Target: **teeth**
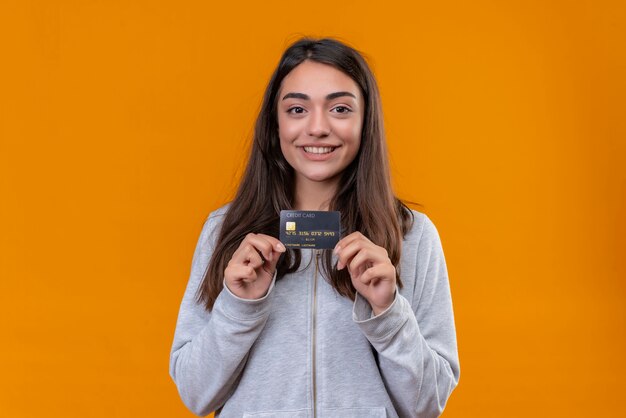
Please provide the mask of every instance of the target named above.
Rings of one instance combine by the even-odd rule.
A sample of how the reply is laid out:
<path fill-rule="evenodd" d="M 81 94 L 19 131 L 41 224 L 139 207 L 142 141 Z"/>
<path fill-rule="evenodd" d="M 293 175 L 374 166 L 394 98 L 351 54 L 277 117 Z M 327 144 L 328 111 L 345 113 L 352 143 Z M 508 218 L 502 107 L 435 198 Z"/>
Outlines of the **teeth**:
<path fill-rule="evenodd" d="M 309 153 L 320 154 L 329 153 L 333 151 L 335 149 L 332 147 L 304 147 L 304 150 Z"/>

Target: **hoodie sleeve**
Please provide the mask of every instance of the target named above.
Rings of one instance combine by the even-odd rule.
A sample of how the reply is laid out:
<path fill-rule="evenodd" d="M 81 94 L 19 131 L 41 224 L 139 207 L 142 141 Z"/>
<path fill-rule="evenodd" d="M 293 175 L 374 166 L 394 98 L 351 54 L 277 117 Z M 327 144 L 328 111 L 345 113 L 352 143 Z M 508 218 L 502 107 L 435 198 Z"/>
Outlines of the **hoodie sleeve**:
<path fill-rule="evenodd" d="M 231 293 L 225 285 L 218 297 L 211 312 L 207 312 L 204 306 L 197 303 L 195 297 L 210 260 L 218 232 L 217 225 L 222 216 L 211 214 L 205 222 L 194 253 L 189 280 L 180 306 L 169 363 L 169 372 L 176 385 L 183 402 L 195 415 L 204 416 L 221 407 L 230 396 L 238 381 L 251 347 L 258 337 L 266 323 L 269 314 L 273 288 L 276 280 L 275 276 L 266 295 L 262 299 L 248 300 L 240 298 Z"/>
<path fill-rule="evenodd" d="M 428 418 L 441 416 L 451 392 L 459 382 L 460 370 L 452 303 L 446 264 L 438 231 L 430 219 L 424 213 L 414 269 L 408 269 L 416 272 L 415 289 L 409 299 L 397 291 L 393 303 L 383 312 L 373 318 L 368 301 L 358 293 L 354 303 L 353 318 L 378 353 L 380 372 L 399 417 L 413 417 Z"/>

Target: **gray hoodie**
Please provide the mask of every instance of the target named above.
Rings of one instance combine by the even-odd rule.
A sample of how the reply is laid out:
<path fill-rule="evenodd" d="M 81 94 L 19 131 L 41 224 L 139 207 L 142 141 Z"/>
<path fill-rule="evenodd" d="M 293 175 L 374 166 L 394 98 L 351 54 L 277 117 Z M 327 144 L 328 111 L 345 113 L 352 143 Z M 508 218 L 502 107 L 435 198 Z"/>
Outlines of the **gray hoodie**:
<path fill-rule="evenodd" d="M 458 383 L 460 372 L 452 304 L 446 264 L 437 228 L 425 214 L 413 210 L 415 222 L 403 242 L 399 273 L 404 286 L 397 291 L 392 305 L 375 317 L 368 302 L 358 293 L 354 302 L 339 295 L 323 277 L 319 251 L 303 250 L 301 269 L 278 280 L 275 275 L 266 297 L 255 300 L 240 299 L 224 286 L 211 313 L 195 302 L 195 295 L 207 267 L 227 205 L 210 214 L 205 222 L 194 253 L 189 280 L 181 303 L 170 356 L 169 372 L 185 405 L 196 415 L 203 416 L 216 410 L 216 417 L 289 418 L 437 417 L 441 414 L 451 393 Z"/>

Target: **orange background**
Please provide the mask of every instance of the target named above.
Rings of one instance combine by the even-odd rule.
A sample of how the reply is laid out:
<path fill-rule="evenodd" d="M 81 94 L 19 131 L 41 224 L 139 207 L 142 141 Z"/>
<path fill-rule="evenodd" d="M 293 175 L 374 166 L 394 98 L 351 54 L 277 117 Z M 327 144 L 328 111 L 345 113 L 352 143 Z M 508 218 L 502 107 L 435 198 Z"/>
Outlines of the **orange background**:
<path fill-rule="evenodd" d="M 626 177 L 625 68 L 626 13 L 623 1 L 478 1 L 410 2 L 318 1 L 313 3 L 268 1 L 260 3 L 185 1 L 2 1 L 0 8 L 0 308 L 2 375 L 0 382 L 0 415 L 4 417 L 190 417 L 168 374 L 169 355 L 180 301 L 188 278 L 192 254 L 205 216 L 232 197 L 267 80 L 286 45 L 302 34 L 336 36 L 366 53 L 380 84 L 395 185 L 399 197 L 421 203 L 440 231 L 451 279 L 461 364 L 461 379 L 443 416 L 450 417 L 623 417 L 626 366 L 625 249 Z"/>

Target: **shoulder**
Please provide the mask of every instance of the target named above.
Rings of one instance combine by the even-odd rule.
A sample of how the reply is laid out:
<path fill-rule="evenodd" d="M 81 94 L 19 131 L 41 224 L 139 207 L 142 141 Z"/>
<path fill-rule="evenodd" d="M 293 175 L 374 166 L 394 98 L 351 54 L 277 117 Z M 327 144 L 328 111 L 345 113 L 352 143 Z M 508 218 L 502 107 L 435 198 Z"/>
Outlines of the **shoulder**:
<path fill-rule="evenodd" d="M 439 233 L 434 223 L 429 216 L 422 212 L 412 209 L 411 210 L 413 217 L 413 222 L 411 227 L 404 238 L 404 244 L 418 244 L 423 241 L 432 241 L 434 238 L 439 239 Z"/>
<path fill-rule="evenodd" d="M 230 202 L 214 210 L 208 214 L 204 220 L 204 223 L 202 228 L 201 237 L 201 241 L 215 241 L 217 234 L 222 223 L 228 211 L 230 204 Z"/>
<path fill-rule="evenodd" d="M 217 225 L 221 225 L 227 213 L 230 206 L 231 202 L 230 202 L 210 212 L 205 219 L 205 229 L 214 229 Z"/>
<path fill-rule="evenodd" d="M 402 253 L 401 257 L 411 271 L 415 267 L 426 266 L 432 261 L 436 259 L 443 258 L 443 249 L 438 229 L 430 217 L 424 213 L 412 209 L 414 220 L 412 226 L 405 236 L 402 245 Z"/>
<path fill-rule="evenodd" d="M 208 219 L 212 219 L 217 220 L 222 218 L 226 215 L 231 204 L 231 202 L 230 202 L 213 211 L 208 215 Z"/>
<path fill-rule="evenodd" d="M 429 216 L 413 209 L 414 222 L 412 227 L 405 236 L 402 246 L 401 265 L 401 273 L 403 282 L 407 287 L 401 291 L 404 296 L 413 301 L 419 300 L 427 283 L 432 287 L 432 282 L 436 281 L 440 273 L 447 276 L 445 269 L 445 257 L 437 228 Z"/>

